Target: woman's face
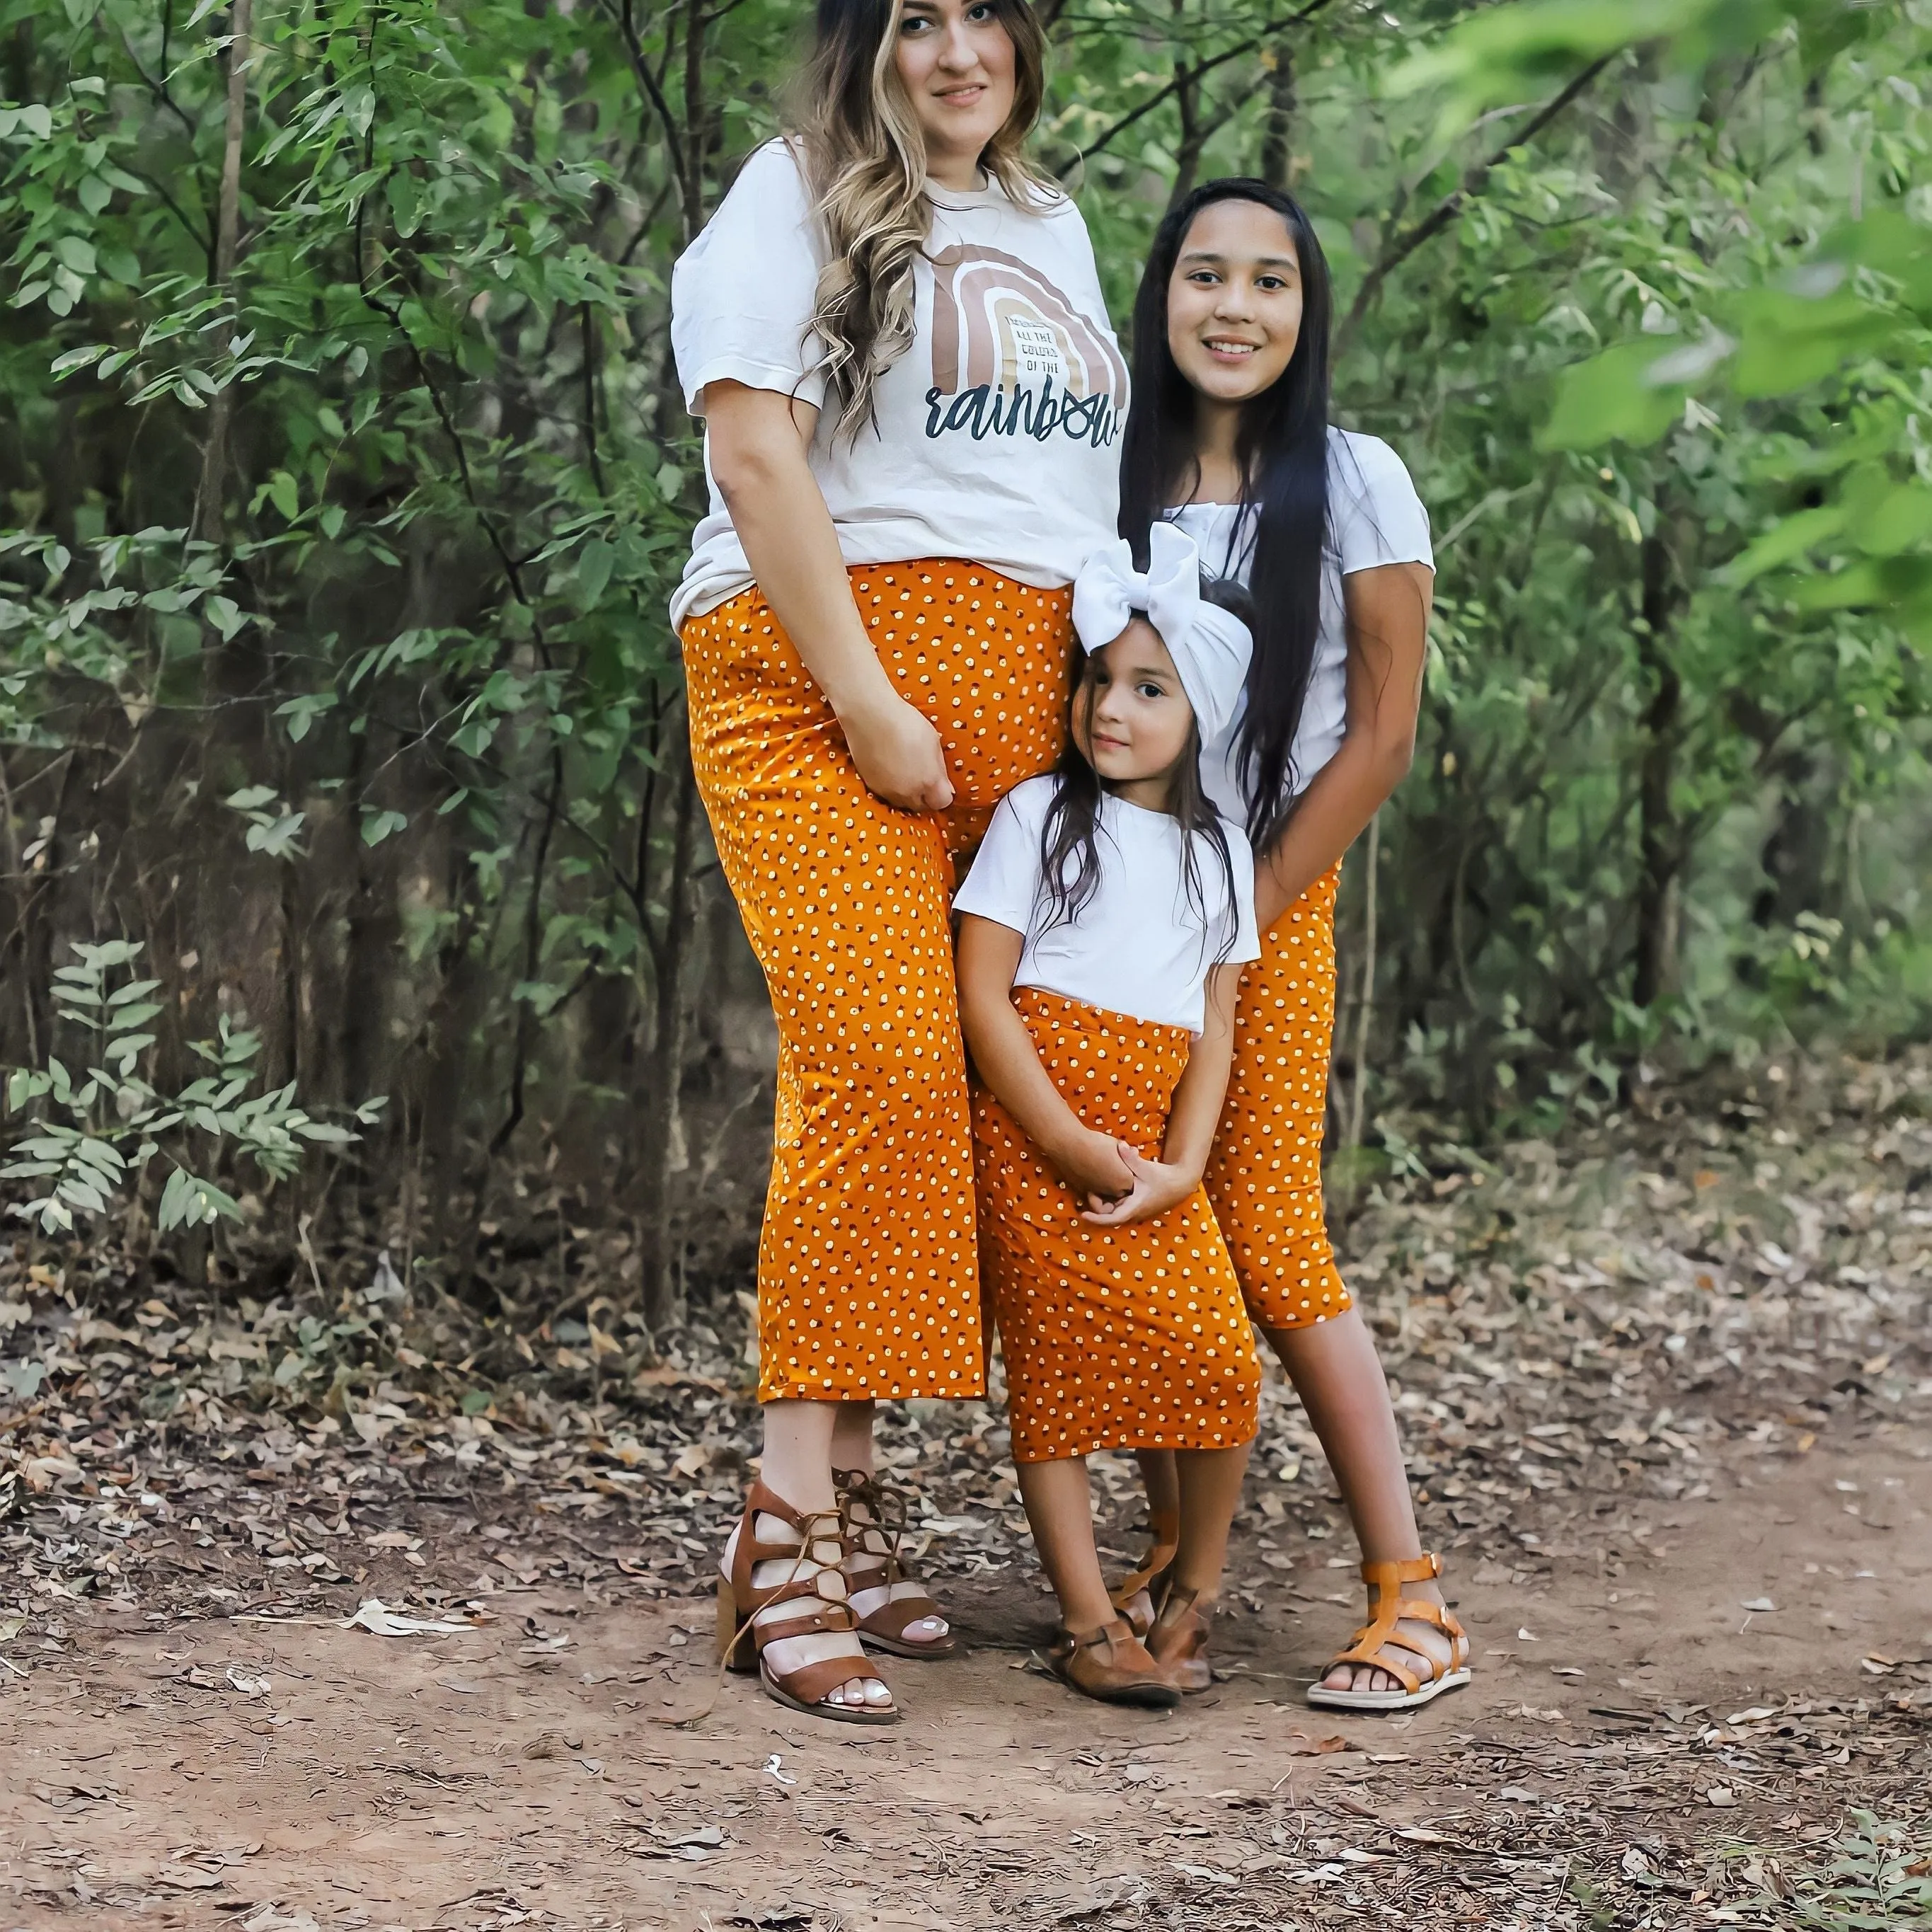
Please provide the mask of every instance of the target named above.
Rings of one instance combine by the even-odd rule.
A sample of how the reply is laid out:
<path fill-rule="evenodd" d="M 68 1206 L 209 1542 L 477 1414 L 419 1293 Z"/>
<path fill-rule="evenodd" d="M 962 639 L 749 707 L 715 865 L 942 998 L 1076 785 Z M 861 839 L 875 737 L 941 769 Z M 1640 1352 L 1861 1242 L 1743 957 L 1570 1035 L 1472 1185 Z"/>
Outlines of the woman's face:
<path fill-rule="evenodd" d="M 1011 116 L 1015 97 L 1016 50 L 992 0 L 904 0 L 896 30 L 896 67 L 926 140 L 928 170 L 937 178 L 977 170 L 980 155 Z"/>
<path fill-rule="evenodd" d="M 1232 198 L 1209 204 L 1196 217 L 1182 242 L 1168 284 L 1167 319 L 1169 350 L 1184 379 L 1204 396 L 1228 404 L 1244 403 L 1270 388 L 1288 367 L 1299 340 L 1304 302 L 1300 266 L 1293 236 L 1282 214 L 1256 202 Z"/>

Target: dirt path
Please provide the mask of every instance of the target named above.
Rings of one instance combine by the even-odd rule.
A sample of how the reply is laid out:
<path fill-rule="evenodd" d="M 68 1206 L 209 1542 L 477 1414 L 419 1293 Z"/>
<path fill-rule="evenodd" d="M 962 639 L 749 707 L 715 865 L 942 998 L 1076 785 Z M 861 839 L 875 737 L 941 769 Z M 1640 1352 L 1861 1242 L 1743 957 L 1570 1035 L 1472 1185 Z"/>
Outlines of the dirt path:
<path fill-rule="evenodd" d="M 1296 1694 L 1346 1617 L 1322 1541 L 1285 1538 L 1293 1568 L 1265 1568 L 1246 1538 L 1235 1569 L 1267 1608 L 1227 1618 L 1217 1646 L 1228 1681 L 1172 1718 L 1115 1713 L 1078 1701 L 1030 1670 L 1022 1643 L 1046 1629 L 1039 1592 L 1006 1578 L 952 1592 L 968 1648 L 952 1664 L 898 1670 L 909 1721 L 878 1736 L 794 1720 L 734 1679 L 701 1725 L 680 1730 L 650 1720 L 690 1711 L 707 1691 L 709 1604 L 694 1598 L 620 1607 L 548 1586 L 508 1587 L 473 1632 L 388 1638 L 326 1624 L 216 1621 L 176 1627 L 105 1615 L 74 1630 L 71 1654 L 0 1696 L 0 1902 L 4 1924 L 336 1927 L 932 1928 L 1130 1923 L 1279 1927 L 1381 1913 L 1412 1923 L 1586 1926 L 1588 1891 L 1630 1881 L 1632 1862 L 1677 1884 L 1664 1924 L 1721 1922 L 1682 1855 L 1713 1834 L 1801 1854 L 1833 1826 L 1847 1795 L 1918 1806 L 1932 1762 L 1923 1705 L 1889 1708 L 1913 1673 L 1864 1663 L 1932 1655 L 1932 1463 L 1904 1430 L 1821 1441 L 1787 1468 L 1714 1470 L 1708 1499 L 1634 1512 L 1619 1540 L 1640 1550 L 1610 1585 L 1604 1544 L 1537 1583 L 1458 1582 L 1480 1668 L 1475 1684 L 1406 1721 L 1318 1718 Z"/>
<path fill-rule="evenodd" d="M 1348 1228 L 1348 1259 L 1391 1364 L 1424 1523 L 1475 1640 L 1476 1683 L 1410 1719 L 1342 1720 L 1308 1710 L 1300 1688 L 1357 1619 L 1350 1537 L 1300 1411 L 1270 1384 L 1215 1643 L 1222 1682 L 1172 1716 L 1132 1716 L 1079 1702 L 1029 1666 L 1047 1628 L 996 1403 L 895 1411 L 881 1438 L 914 1538 L 967 1640 L 951 1663 L 893 1668 L 909 1720 L 881 1733 L 796 1720 L 734 1679 L 703 1724 L 676 1728 L 711 1692 L 710 1568 L 742 1492 L 755 1425 L 736 1304 L 722 1297 L 668 1360 L 595 1296 L 552 1323 L 553 1286 L 489 1317 L 430 1294 L 401 1298 L 370 1246 L 320 1254 L 316 1286 L 232 1278 L 201 1290 L 131 1286 L 117 1257 L 1 1256 L 0 1557 L 0 1930 L 147 1925 L 283 1932 L 512 1927 L 837 1932 L 876 1928 L 1283 1930 L 1372 1921 L 1556 1932 L 1932 1924 L 1932 1063 L 1856 1070 L 1830 1089 L 1797 1080 L 1481 1159 L 1448 1146 L 1387 1181 Z M 1102 1459 L 1096 1494 L 1117 1559 L 1136 1546 L 1132 1471 Z M 386 1636 L 341 1622 L 370 1597 L 455 1629 Z M 596 1241 L 572 1232 L 559 1265 L 596 1277 Z"/>

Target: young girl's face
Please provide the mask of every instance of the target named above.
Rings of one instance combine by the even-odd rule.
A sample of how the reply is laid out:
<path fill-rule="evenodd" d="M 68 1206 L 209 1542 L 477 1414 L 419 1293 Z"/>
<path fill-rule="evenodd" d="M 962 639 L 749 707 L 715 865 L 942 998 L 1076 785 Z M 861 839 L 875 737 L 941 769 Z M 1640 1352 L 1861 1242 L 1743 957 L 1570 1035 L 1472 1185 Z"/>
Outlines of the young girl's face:
<path fill-rule="evenodd" d="M 1194 716 L 1171 657 L 1157 633 L 1144 616 L 1136 616 L 1112 644 L 1088 656 L 1086 680 L 1075 709 L 1074 735 L 1079 750 L 1104 782 L 1114 788 L 1138 788 L 1151 794 L 1130 800 L 1154 809 L 1166 808 L 1167 783 L 1190 742 Z"/>
<path fill-rule="evenodd" d="M 1303 292 L 1298 253 L 1286 219 L 1274 209 L 1244 199 L 1211 202 L 1196 217 L 1184 238 L 1168 287 L 1168 332 L 1170 351 L 1184 379 L 1202 394 L 1223 403 L 1244 403 L 1269 388 L 1287 369 L 1298 342 L 1303 315 Z"/>

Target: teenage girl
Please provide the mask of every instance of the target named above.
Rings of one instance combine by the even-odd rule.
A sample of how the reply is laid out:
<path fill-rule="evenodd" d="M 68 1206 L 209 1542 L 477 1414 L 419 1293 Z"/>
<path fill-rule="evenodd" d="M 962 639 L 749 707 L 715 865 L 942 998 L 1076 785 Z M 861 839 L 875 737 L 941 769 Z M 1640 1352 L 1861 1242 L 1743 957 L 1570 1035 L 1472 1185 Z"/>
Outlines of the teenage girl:
<path fill-rule="evenodd" d="M 1204 784 L 1217 806 L 1244 824 L 1254 848 L 1262 958 L 1240 982 L 1232 1075 L 1206 1184 L 1250 1312 L 1293 1381 L 1334 1470 L 1360 1544 L 1370 1619 L 1307 1695 L 1313 1703 L 1366 1710 L 1405 1708 L 1468 1680 L 1467 1640 L 1436 1587 L 1440 1559 L 1421 1550 L 1389 1394 L 1372 1342 L 1336 1269 L 1324 1222 L 1321 1165 L 1334 997 L 1334 910 L 1341 857 L 1406 773 L 1412 754 L 1434 575 L 1426 515 L 1401 461 L 1383 442 L 1329 426 L 1330 281 L 1313 226 L 1293 198 L 1256 179 L 1222 179 L 1197 187 L 1168 213 L 1156 236 L 1134 309 L 1134 407 L 1123 446 L 1121 534 L 1137 545 L 1165 520 L 1196 538 L 1208 568 L 1247 584 L 1254 611 L 1254 650 L 1241 704 L 1205 746 Z M 1171 1457 L 1144 1456 L 1156 1548 L 1121 1594 L 1143 1620 L 1158 1604 L 1180 1499 Z"/>
<path fill-rule="evenodd" d="M 956 904 L 962 917 L 958 968 L 962 1020 L 980 1079 L 974 1114 L 982 1276 L 990 1289 L 1008 1372 L 1013 1448 L 1025 1508 L 1062 1616 L 1049 1660 L 1064 1682 L 1096 1699 L 1159 1707 L 1209 1684 L 1205 1634 L 1257 1416 L 1260 1369 L 1233 1270 L 1201 1182 L 1228 1077 L 1234 998 L 1241 963 L 1258 957 L 1249 848 L 1203 792 L 1200 754 L 1230 719 L 1246 670 L 1250 637 L 1238 616 L 1203 598 L 1195 544 L 1165 524 L 1144 532 L 1144 576 L 1122 541 L 1091 559 L 1076 580 L 1072 616 L 1085 656 L 1072 704 L 1072 742 L 1054 773 L 1022 783 L 1002 802 Z M 1170 1583 L 1159 1619 L 1137 1635 L 1110 1603 L 1094 1546 L 1085 1456 L 1101 1448 L 1161 1449 L 1175 1471 L 1179 1528 Z"/>

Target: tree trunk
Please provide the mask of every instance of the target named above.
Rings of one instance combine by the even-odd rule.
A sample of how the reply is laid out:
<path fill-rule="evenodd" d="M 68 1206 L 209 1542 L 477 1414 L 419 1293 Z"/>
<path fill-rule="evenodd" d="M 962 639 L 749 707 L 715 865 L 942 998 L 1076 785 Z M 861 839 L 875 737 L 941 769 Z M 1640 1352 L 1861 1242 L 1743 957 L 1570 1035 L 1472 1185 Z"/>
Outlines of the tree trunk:
<path fill-rule="evenodd" d="M 252 0 L 233 0 L 228 59 L 226 132 L 218 202 L 214 284 L 225 294 L 231 281 L 238 244 L 239 188 L 250 58 Z M 224 526 L 223 505 L 232 386 L 224 386 L 212 400 L 194 523 L 196 534 L 208 542 L 220 542 Z"/>
<path fill-rule="evenodd" d="M 1285 40 L 1273 53 L 1258 166 L 1259 176 L 1270 185 L 1285 191 L 1292 189 L 1294 176 L 1292 138 L 1298 100 L 1296 74 L 1292 46 Z"/>
<path fill-rule="evenodd" d="M 1670 651 L 1671 631 L 1677 598 L 1662 493 L 1655 501 L 1655 521 L 1641 549 L 1641 621 L 1636 627 L 1637 655 L 1651 688 L 1642 720 L 1643 744 L 1640 773 L 1640 854 L 1633 998 L 1636 1006 L 1648 1009 L 1666 988 L 1674 968 L 1670 901 L 1683 855 L 1672 800 L 1682 735 L 1682 682 Z"/>
<path fill-rule="evenodd" d="M 676 1316 L 670 1178 L 683 1164 L 680 1104 L 685 1030 L 683 982 L 691 932 L 690 878 L 697 832 L 698 801 L 686 738 L 680 730 L 674 737 L 673 755 L 676 758 L 672 860 L 662 927 L 652 947 L 655 980 L 652 1043 L 646 1064 L 647 1085 L 641 1112 L 638 1202 L 640 1243 L 642 1312 L 652 1336 L 662 1335 Z"/>

